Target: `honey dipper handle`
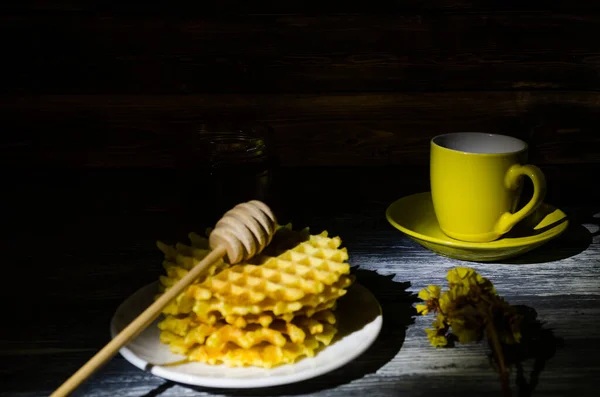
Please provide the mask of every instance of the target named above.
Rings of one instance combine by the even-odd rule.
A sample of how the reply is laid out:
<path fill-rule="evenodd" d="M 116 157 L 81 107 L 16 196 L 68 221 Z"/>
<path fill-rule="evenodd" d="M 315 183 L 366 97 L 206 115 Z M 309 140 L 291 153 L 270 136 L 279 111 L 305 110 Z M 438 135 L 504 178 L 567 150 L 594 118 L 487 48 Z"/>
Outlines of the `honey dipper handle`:
<path fill-rule="evenodd" d="M 223 246 L 218 246 L 213 250 L 181 279 L 164 293 L 117 335 L 103 348 L 86 363 L 56 390 L 50 397 L 61 397 L 69 395 L 76 388 L 116 354 L 118 350 L 138 335 L 159 316 L 166 305 L 168 304 L 199 276 L 205 268 L 222 258 L 227 252 Z"/>

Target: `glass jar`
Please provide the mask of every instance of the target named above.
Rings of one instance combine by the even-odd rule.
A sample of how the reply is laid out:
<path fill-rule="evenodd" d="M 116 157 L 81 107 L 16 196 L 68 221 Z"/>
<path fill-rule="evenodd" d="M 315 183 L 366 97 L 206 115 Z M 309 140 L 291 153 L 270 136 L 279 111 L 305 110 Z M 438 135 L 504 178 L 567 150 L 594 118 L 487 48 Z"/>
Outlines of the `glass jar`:
<path fill-rule="evenodd" d="M 227 211 L 238 203 L 255 199 L 263 201 L 269 204 L 276 162 L 276 158 L 273 148 L 273 132 L 271 127 L 263 124 L 229 125 L 221 123 L 219 124 L 203 124 L 183 143 L 182 158 L 178 158 L 178 185 L 180 189 L 182 215 L 187 221 L 195 224 L 212 225 Z"/>

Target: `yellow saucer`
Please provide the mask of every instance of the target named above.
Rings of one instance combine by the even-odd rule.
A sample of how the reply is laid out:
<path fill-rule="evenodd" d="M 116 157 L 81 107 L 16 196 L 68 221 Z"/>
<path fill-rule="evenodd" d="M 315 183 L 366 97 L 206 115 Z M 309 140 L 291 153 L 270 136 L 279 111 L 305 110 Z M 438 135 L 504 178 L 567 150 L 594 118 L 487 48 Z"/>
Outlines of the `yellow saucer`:
<path fill-rule="evenodd" d="M 461 260 L 483 262 L 499 261 L 522 254 L 535 248 L 560 235 L 568 226 L 567 215 L 559 209 L 544 203 L 536 212 L 516 226 L 513 230 L 502 238 L 491 242 L 481 243 L 474 243 L 457 240 L 445 235 L 440 228 L 434 212 L 430 191 L 416 194 L 399 199 L 390 205 L 386 212 L 386 218 L 395 227 L 404 233 L 410 238 L 425 247 L 440 255 Z"/>

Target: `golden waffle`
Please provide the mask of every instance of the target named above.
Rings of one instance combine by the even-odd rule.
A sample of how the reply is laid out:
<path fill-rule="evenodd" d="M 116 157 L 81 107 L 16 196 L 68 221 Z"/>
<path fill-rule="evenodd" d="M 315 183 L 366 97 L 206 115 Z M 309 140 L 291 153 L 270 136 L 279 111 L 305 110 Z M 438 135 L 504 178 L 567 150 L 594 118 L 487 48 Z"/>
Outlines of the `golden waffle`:
<path fill-rule="evenodd" d="M 301 243 L 291 249 L 276 257 L 263 257 L 260 264 L 256 265 L 248 264 L 234 265 L 207 279 L 195 288 L 195 295 L 209 298 L 213 296 L 230 303 L 236 303 L 240 302 L 252 304 L 261 302 L 266 299 L 271 299 L 275 301 L 297 301 L 307 295 L 322 293 L 325 287 L 334 284 L 341 275 L 349 273 L 349 265 L 343 262 L 349 258 L 346 249 L 337 249 L 341 242 L 339 238 L 328 238 L 326 233 L 310 237 L 309 241 Z"/>
<path fill-rule="evenodd" d="M 287 322 L 291 322 L 293 320 L 302 324 L 324 323 L 335 324 L 336 320 L 335 316 L 331 310 L 327 310 L 332 307 L 320 306 L 317 311 L 310 316 L 307 315 L 307 312 L 302 310 L 297 312 L 277 316 L 272 312 L 266 312 L 259 314 L 252 314 L 244 316 L 234 316 L 236 315 L 226 316 L 224 319 L 226 323 L 233 325 L 239 328 L 244 328 L 248 325 L 253 324 L 259 324 L 264 327 L 268 327 L 273 321 L 280 320 Z M 214 315 L 215 321 L 218 317 Z M 311 334 L 317 333 L 312 331 L 311 330 Z M 331 302 L 334 304 L 335 307 L 335 302 Z"/>
<path fill-rule="evenodd" d="M 246 262 L 231 266 L 222 261 L 211 267 L 162 311 L 167 317 L 159 324 L 162 342 L 168 344 L 174 353 L 186 355 L 189 360 L 213 364 L 223 363 L 230 366 L 249 365 L 267 367 L 293 362 L 303 356 L 312 357 L 320 347 L 329 345 L 336 333 L 334 309 L 338 298 L 344 295 L 353 281 L 348 263 L 347 249 L 341 247 L 340 237 L 330 238 L 326 232 L 311 236 L 306 229 L 295 233 L 289 224 L 278 229 L 268 247 L 259 255 Z M 159 279 L 164 292 L 173 285 L 210 252 L 206 238 L 190 233 L 191 246 L 180 244 L 169 246 L 159 242 L 158 246 L 165 255 L 164 266 L 167 274 Z"/>
<path fill-rule="evenodd" d="M 325 346 L 329 345 L 338 331 L 331 323 L 336 321 L 332 313 L 321 317 L 326 320 L 322 322 L 314 318 L 310 319 L 305 317 L 295 319 L 295 323 L 276 320 L 267 327 L 256 324 L 252 324 L 243 329 L 223 322 L 219 322 L 213 325 L 198 323 L 189 316 L 181 319 L 170 316 L 159 323 L 161 342 L 168 344 L 172 353 L 186 355 L 190 361 L 200 361 L 209 364 L 216 364 L 223 363 L 230 366 L 253 365 L 268 367 L 292 362 L 302 356 L 312 357 L 321 344 Z"/>
<path fill-rule="evenodd" d="M 166 288 L 171 286 L 185 275 L 188 271 L 196 265 L 210 252 L 207 239 L 194 233 L 187 235 L 191 242 L 191 247 L 182 243 L 178 243 L 174 246 L 158 241 L 157 246 L 165 255 L 163 265 L 168 275 L 160 277 L 161 285 Z M 218 260 L 217 262 L 205 269 L 198 281 L 203 281 L 208 277 L 212 276 L 220 271 L 228 265 L 222 260 Z"/>
<path fill-rule="evenodd" d="M 163 290 L 173 285 L 188 272 L 187 271 L 200 262 L 210 251 L 208 238 L 204 237 L 192 232 L 187 235 L 191 242 L 191 246 L 179 243 L 174 246 L 158 241 L 157 246 L 166 257 L 162 264 L 168 275 L 160 277 L 160 283 Z M 300 242 L 307 240 L 309 236 L 308 228 L 298 231 L 293 231 L 290 224 L 283 226 L 278 226 L 275 234 L 271 242 L 262 253 L 267 257 L 277 256 Z M 201 282 L 208 277 L 213 275 L 229 265 L 224 260 L 220 260 L 212 266 L 208 267 L 197 282 Z M 206 231 L 207 237 L 210 233 L 211 229 L 209 227 Z M 252 263 L 257 259 L 253 258 L 248 263 Z"/>
<path fill-rule="evenodd" d="M 192 315 L 182 318 L 168 316 L 157 325 L 161 331 L 160 337 L 162 342 L 170 345 L 171 351 L 178 354 L 187 354 L 190 349 L 201 345 L 205 346 L 213 351 L 225 349 L 228 345 L 232 344 L 243 349 L 249 349 L 264 342 L 276 346 L 283 347 L 289 342 L 297 344 L 305 343 L 307 337 L 314 336 L 319 341 L 329 344 L 336 332 L 335 326 L 335 317 L 332 312 L 324 311 L 317 316 L 310 318 L 302 316 L 297 317 L 291 322 L 286 322 L 278 319 L 272 320 L 266 327 L 257 323 L 241 328 L 221 320 L 211 325 L 200 322 Z"/>
<path fill-rule="evenodd" d="M 352 283 L 352 279 L 346 275 L 350 272 L 349 264 L 345 262 L 348 258 L 347 249 L 339 248 L 341 241 L 339 237 L 329 238 L 326 231 L 318 235 L 308 235 L 308 240 L 299 243 L 274 258 L 264 253 L 254 258 L 254 263 L 244 263 L 228 267 L 224 262 L 211 266 L 199 281 L 190 286 L 162 311 L 167 314 L 184 314 L 193 311 L 199 316 L 208 319 L 215 311 L 223 316 L 257 314 L 267 311 L 273 311 L 277 316 L 305 309 L 309 314 L 320 306 L 331 307 L 334 301 L 346 293 L 346 288 Z M 190 238 L 193 242 L 192 248 L 181 244 L 171 247 L 159 242 L 159 247 L 165 254 L 166 259 L 164 264 L 168 275 L 160 278 L 163 288 L 169 288 L 195 264 L 207 254 L 208 250 L 200 247 L 204 241 L 199 236 L 192 234 Z M 275 236 L 281 241 L 290 236 L 295 237 L 304 232 L 291 233 L 288 227 L 279 228 Z M 283 245 L 274 239 L 275 247 Z"/>
<path fill-rule="evenodd" d="M 286 364 L 291 364 L 303 357 L 313 357 L 321 346 L 319 342 L 316 338 L 311 338 L 302 343 L 296 343 L 288 342 L 284 346 L 280 346 L 265 344 L 258 345 L 248 349 L 243 349 L 233 345 L 229 345 L 223 350 L 212 349 L 205 346 L 200 346 L 190 351 L 188 357 L 189 361 L 197 361 L 212 365 L 222 364 L 231 367 L 253 366 L 267 368 L 272 368 L 279 365 Z"/>
<path fill-rule="evenodd" d="M 187 235 L 191 242 L 191 246 L 179 243 L 174 246 L 158 241 L 157 246 L 163 253 L 165 258 L 163 264 L 167 274 L 159 277 L 161 293 L 173 285 L 187 273 L 187 271 L 200 262 L 210 251 L 208 238 L 204 237 L 192 232 Z M 296 242 L 300 242 L 308 239 L 308 228 L 300 231 L 291 231 L 291 224 L 283 226 L 278 226 L 275 234 L 270 244 L 262 253 L 271 256 L 276 256 L 283 252 L 289 247 L 294 246 Z M 207 268 L 196 282 L 204 281 L 208 277 L 213 275 L 229 265 L 222 259 L 211 266 Z M 210 228 L 206 230 L 207 237 L 210 233 Z M 252 258 L 249 263 L 257 259 Z"/>
<path fill-rule="evenodd" d="M 296 326 L 306 330 L 312 335 L 323 332 L 324 325 L 328 324 L 332 325 L 336 323 L 336 318 L 333 312 L 329 310 L 323 310 L 310 317 L 296 313 L 292 314 L 293 318 L 283 318 L 277 317 L 272 313 L 266 313 L 245 317 L 242 316 L 238 317 L 233 316 L 216 321 L 212 323 L 206 323 L 192 314 L 184 317 L 179 317 L 168 315 L 159 323 L 159 329 L 181 336 L 185 336 L 192 330 L 202 325 L 208 326 L 206 333 L 221 326 L 229 325 L 239 329 L 244 329 L 250 326 L 267 328 L 271 326 L 280 331 L 282 326 L 289 327 Z M 204 343 L 202 340 L 197 343 Z"/>
<path fill-rule="evenodd" d="M 345 262 L 348 258 L 347 250 L 338 248 L 342 241 L 337 237 L 330 239 L 325 231 L 319 235 L 309 236 L 309 240 L 301 243 L 275 257 L 260 255 L 256 258 L 257 264 L 244 263 L 224 268 L 219 272 L 213 267 L 203 281 L 192 284 L 169 305 L 163 311 L 167 314 L 185 314 L 193 310 L 197 315 L 206 317 L 210 312 L 220 312 L 223 316 L 257 314 L 267 311 L 272 311 L 277 315 L 295 312 L 304 308 L 309 311 L 319 306 L 335 300 L 344 295 L 352 280 L 348 275 L 350 270 L 349 264 Z M 162 285 L 167 288 L 174 284 L 187 269 L 173 269 L 173 262 L 167 262 L 167 276 L 160 279 Z M 202 254 L 198 248 L 190 262 L 186 258 L 178 259 L 180 263 L 193 263 Z"/>
<path fill-rule="evenodd" d="M 196 299 L 185 304 L 185 300 L 180 300 L 180 307 L 185 308 L 190 304 L 193 304 L 192 311 L 206 322 L 212 322 L 211 318 L 220 315 L 224 317 L 233 316 L 237 316 L 258 315 L 265 312 L 272 312 L 277 316 L 281 316 L 297 312 L 301 312 L 307 316 L 311 316 L 318 311 L 334 306 L 336 300 L 346 294 L 348 288 L 352 282 L 352 278 L 348 276 L 342 276 L 334 285 L 326 287 L 321 293 L 306 295 L 298 301 L 278 301 L 271 299 L 266 299 L 261 302 L 254 304 L 246 304 L 242 301 L 237 303 L 231 304 L 223 300 L 213 297 L 206 300 L 200 299 Z M 193 287 L 191 287 L 189 292 L 193 292 Z"/>

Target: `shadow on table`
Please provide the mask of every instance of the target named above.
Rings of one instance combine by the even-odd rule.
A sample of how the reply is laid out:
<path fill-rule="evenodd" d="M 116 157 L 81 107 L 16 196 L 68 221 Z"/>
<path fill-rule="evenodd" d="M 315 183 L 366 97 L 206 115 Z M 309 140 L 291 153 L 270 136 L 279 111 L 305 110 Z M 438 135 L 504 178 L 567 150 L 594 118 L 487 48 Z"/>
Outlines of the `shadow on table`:
<path fill-rule="evenodd" d="M 161 395 L 161 394 L 169 389 L 175 385 L 175 383 L 170 381 L 166 381 L 159 386 L 153 389 L 149 392 L 140 397 L 156 397 Z"/>
<path fill-rule="evenodd" d="M 502 346 L 503 354 L 507 367 L 513 367 L 517 370 L 510 375 L 515 377 L 511 380 L 511 384 L 516 384 L 518 392 L 517 397 L 531 397 L 538 384 L 540 375 L 544 369 L 546 364 L 555 354 L 558 349 L 564 346 L 564 340 L 554 335 L 552 329 L 544 328 L 543 323 L 537 319 L 537 312 L 533 308 L 523 305 L 514 305 L 518 312 L 522 316 L 521 331 L 521 340 L 519 344 Z M 494 355 L 489 354 L 490 361 L 494 367 L 496 362 Z M 527 374 L 525 368 L 531 366 L 531 372 Z"/>
<path fill-rule="evenodd" d="M 587 210 L 569 211 L 568 216 L 564 221 L 569 220 L 569 225 L 562 235 L 544 245 L 522 255 L 521 256 L 501 261 L 501 263 L 510 264 L 534 264 L 551 262 L 569 258 L 584 252 L 591 245 L 594 236 L 600 235 L 600 218 L 597 217 L 600 212 L 600 209 Z M 590 225 L 593 227 L 592 231 L 588 230 L 584 225 Z M 520 229 L 516 228 L 515 233 L 520 233 Z"/>
<path fill-rule="evenodd" d="M 206 388 L 180 384 L 180 386 L 198 391 L 235 396 L 266 396 L 295 395 L 311 393 L 345 384 L 370 374 L 374 373 L 395 357 L 402 347 L 405 337 L 407 327 L 413 323 L 416 312 L 413 305 L 417 300 L 416 295 L 406 291 L 410 286 L 409 282 L 393 282 L 394 275 L 383 276 L 373 271 L 354 268 L 353 272 L 357 278 L 357 282 L 370 290 L 380 303 L 383 313 L 383 324 L 381 332 L 374 344 L 364 353 L 339 369 L 312 379 L 288 385 L 240 390 L 234 389 Z M 178 383 L 168 382 L 141 397 L 154 397 Z"/>

